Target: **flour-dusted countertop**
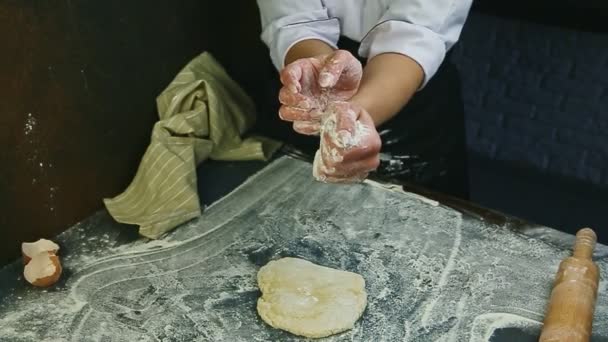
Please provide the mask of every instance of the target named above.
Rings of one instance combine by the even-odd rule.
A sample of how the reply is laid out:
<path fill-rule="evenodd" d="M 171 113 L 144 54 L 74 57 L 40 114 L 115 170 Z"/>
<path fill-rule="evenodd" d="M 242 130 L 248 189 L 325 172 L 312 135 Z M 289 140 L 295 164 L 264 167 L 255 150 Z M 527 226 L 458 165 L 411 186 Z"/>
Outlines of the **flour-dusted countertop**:
<path fill-rule="evenodd" d="M 30 288 L 19 277 L 22 267 L 18 262 L 0 270 L 0 341 L 240 341 L 299 340 L 295 336 L 269 327 L 256 315 L 255 304 L 259 294 L 255 280 L 259 267 L 278 257 L 297 256 L 318 264 L 359 273 L 366 279 L 369 304 L 362 318 L 351 331 L 326 339 L 333 341 L 487 341 L 495 329 L 509 327 L 538 331 L 553 279 L 559 262 L 569 254 L 573 237 L 542 227 L 530 227 L 516 231 L 508 220 L 503 224 L 495 224 L 415 195 L 387 189 L 372 183 L 349 186 L 320 184 L 312 180 L 310 164 L 290 158 L 281 158 L 208 209 L 203 216 L 181 227 L 163 240 L 146 243 L 140 240 L 116 246 L 116 240 L 129 241 L 103 211 L 60 236 L 65 273 L 58 287 L 46 290 Z M 608 246 L 598 245 L 595 255 L 602 275 L 594 325 L 596 342 L 608 339 L 608 299 L 605 276 L 608 271 Z"/>

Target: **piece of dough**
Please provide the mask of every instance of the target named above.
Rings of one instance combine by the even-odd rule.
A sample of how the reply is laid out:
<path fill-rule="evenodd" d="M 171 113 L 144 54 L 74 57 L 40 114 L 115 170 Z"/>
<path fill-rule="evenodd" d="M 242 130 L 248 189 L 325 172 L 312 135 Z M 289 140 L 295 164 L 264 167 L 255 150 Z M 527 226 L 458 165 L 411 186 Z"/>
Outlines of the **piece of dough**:
<path fill-rule="evenodd" d="M 294 258 L 284 258 L 279 260 L 270 262 L 261 268 L 257 275 L 258 285 L 262 293 L 257 304 L 257 309 L 259 314 L 265 322 L 274 327 L 285 330 L 297 335 L 315 338 L 324 337 L 351 329 L 362 314 L 367 304 L 367 294 L 365 290 L 365 280 L 357 274 L 316 265 L 306 260 Z"/>

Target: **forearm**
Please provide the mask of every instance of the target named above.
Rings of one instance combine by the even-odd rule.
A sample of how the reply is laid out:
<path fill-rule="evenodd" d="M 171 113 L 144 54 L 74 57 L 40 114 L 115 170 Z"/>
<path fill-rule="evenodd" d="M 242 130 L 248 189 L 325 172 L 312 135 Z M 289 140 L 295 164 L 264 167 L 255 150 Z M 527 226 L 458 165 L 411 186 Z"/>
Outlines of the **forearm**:
<path fill-rule="evenodd" d="M 288 51 L 285 58 L 285 66 L 299 59 L 313 57 L 328 54 L 333 52 L 334 50 L 331 46 L 323 41 L 315 39 L 308 39 L 299 42 L 293 45 Z"/>
<path fill-rule="evenodd" d="M 357 94 L 352 98 L 352 102 L 356 103 L 367 110 L 373 119 L 375 125 L 378 126 L 387 121 L 397 114 L 408 102 L 415 93 L 422 83 L 425 74 L 419 64 L 409 57 L 400 54 L 392 53 L 384 53 L 376 56 L 370 60 L 364 68 L 363 77 Z"/>

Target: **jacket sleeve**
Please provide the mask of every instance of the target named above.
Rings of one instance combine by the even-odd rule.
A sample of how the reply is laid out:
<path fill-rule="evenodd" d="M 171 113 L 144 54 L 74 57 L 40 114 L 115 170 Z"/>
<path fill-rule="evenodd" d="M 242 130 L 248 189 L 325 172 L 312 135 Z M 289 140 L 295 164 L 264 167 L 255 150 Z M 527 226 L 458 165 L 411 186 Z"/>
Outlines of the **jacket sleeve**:
<path fill-rule="evenodd" d="M 321 0 L 257 0 L 261 16 L 262 31 L 261 38 L 270 50 L 270 55 L 274 65 L 279 70 L 283 68 L 286 54 L 293 45 L 303 40 L 310 39 L 317 39 L 325 42 L 336 49 L 340 34 L 340 24 L 338 18 L 330 17 L 327 10 Z"/>
<path fill-rule="evenodd" d="M 457 42 L 471 6 L 472 0 L 391 0 L 387 9 L 379 21 L 367 34 L 362 40 L 359 54 L 370 59 L 377 55 L 384 53 L 399 53 L 414 59 L 423 69 L 425 76 L 421 89 L 432 78 L 443 61 L 448 50 Z"/>

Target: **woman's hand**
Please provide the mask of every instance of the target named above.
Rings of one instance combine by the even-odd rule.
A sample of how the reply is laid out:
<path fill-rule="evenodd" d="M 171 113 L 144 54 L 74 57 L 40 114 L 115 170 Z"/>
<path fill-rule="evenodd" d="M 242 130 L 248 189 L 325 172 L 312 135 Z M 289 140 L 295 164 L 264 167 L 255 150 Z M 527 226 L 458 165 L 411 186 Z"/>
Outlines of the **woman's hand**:
<path fill-rule="evenodd" d="M 379 164 L 379 156 L 381 145 L 381 140 L 370 115 L 365 109 L 350 102 L 333 102 L 329 106 L 321 128 L 321 139 L 320 148 L 317 152 L 313 166 L 313 174 L 317 180 L 326 182 L 345 183 L 350 183 L 364 180 L 370 172 L 375 170 Z"/>
<path fill-rule="evenodd" d="M 279 116 L 284 120 L 293 122 L 294 130 L 301 134 L 314 135 L 319 133 L 322 117 L 329 103 L 336 101 L 347 101 L 357 92 L 362 76 L 362 65 L 350 52 L 343 50 L 337 50 L 331 53 L 308 58 L 301 58 L 287 65 L 280 73 L 280 78 L 283 85 L 279 94 L 279 99 L 282 105 L 279 111 Z"/>

